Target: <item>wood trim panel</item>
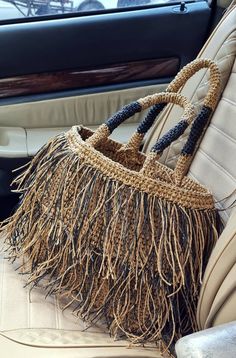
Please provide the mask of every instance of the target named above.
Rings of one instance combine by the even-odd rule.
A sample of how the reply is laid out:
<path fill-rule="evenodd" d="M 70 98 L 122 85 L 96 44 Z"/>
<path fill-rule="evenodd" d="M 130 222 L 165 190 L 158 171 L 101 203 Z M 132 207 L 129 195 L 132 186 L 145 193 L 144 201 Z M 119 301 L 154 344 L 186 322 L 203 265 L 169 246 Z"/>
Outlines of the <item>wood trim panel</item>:
<path fill-rule="evenodd" d="M 164 77 L 172 77 L 179 71 L 179 58 L 164 58 L 162 59 L 157 59 L 141 61 L 130 62 L 102 67 L 86 69 L 87 70 L 74 70 L 60 71 L 47 73 L 33 74 L 0 79 L 0 98 L 10 97 L 24 95 L 44 93 L 59 91 L 64 90 L 86 88 L 105 85 L 116 84 L 134 81 L 143 80 L 158 79 Z"/>

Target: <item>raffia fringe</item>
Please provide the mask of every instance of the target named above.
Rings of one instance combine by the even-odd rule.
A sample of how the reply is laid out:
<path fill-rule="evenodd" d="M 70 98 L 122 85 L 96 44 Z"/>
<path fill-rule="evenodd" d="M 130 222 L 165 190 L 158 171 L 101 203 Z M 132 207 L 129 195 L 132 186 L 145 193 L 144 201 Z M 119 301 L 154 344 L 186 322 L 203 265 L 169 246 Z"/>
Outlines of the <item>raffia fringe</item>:
<path fill-rule="evenodd" d="M 41 280 L 46 278 L 45 288 L 48 294 L 53 294 L 73 305 L 76 314 L 86 320 L 94 321 L 104 317 L 112 335 L 117 336 L 125 335 L 133 344 L 163 341 L 163 349 L 172 350 L 174 344 L 178 338 L 197 329 L 195 314 L 203 273 L 210 254 L 220 231 L 220 220 L 215 210 L 192 210 L 137 190 L 110 178 L 87 164 L 68 148 L 65 135 L 60 135 L 49 142 L 34 158 L 25 172 L 15 180 L 19 192 L 23 193 L 21 204 L 13 216 L 1 226 L 9 248 L 9 253 L 11 260 L 23 258 L 23 272 L 28 274 L 28 283 L 36 286 Z"/>

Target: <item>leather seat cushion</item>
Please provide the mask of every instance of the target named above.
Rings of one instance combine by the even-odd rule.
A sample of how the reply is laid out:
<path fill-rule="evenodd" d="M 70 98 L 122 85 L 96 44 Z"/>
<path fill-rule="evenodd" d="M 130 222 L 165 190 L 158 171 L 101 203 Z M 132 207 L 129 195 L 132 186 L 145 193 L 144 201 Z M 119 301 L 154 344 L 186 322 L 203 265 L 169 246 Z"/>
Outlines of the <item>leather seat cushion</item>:
<path fill-rule="evenodd" d="M 25 358 L 39 357 L 45 358 L 50 357 L 81 357 L 85 358 L 94 357 L 144 357 L 149 358 L 154 357 L 158 358 L 160 355 L 157 347 L 151 347 L 145 348 L 139 347 L 127 349 L 129 344 L 127 341 L 115 340 L 109 336 L 105 328 L 101 325 L 90 327 L 72 314 L 70 309 L 62 311 L 55 297 L 49 297 L 45 300 L 45 293 L 40 287 L 30 290 L 30 287 L 25 287 L 25 278 L 16 271 L 18 264 L 12 265 L 9 261 L 4 258 L 6 254 L 2 246 L 3 238 L 1 238 L 0 243 L 1 247 L 0 262 L 0 353 L 5 352 L 4 358 L 9 358 L 13 356 L 12 352 L 17 352 L 17 358 L 21 356 Z M 29 346 L 44 348 L 39 351 L 30 349 Z M 56 350 L 48 349 L 53 346 Z"/>
<path fill-rule="evenodd" d="M 200 329 L 204 329 L 231 321 L 236 319 L 236 309 L 235 311 L 236 303 L 236 210 L 234 210 L 226 226 L 213 251 L 207 266 L 205 273 L 198 306 L 198 311 L 197 316 Z"/>

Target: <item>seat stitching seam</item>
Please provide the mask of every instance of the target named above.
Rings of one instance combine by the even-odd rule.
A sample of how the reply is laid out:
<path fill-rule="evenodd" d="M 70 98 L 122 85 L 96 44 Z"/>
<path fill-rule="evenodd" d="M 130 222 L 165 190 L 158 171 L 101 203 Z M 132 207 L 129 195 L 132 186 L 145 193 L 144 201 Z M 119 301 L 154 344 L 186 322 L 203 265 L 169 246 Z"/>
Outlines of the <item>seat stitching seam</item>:
<path fill-rule="evenodd" d="M 207 159 L 214 165 L 222 171 L 223 171 L 223 173 L 231 179 L 232 179 L 232 181 L 236 183 L 236 181 L 232 174 L 231 174 L 227 171 L 217 162 L 216 161 L 216 160 L 209 156 L 203 149 L 199 148 L 198 151 L 201 154 Z"/>
<path fill-rule="evenodd" d="M 220 199 L 214 192 L 214 199 L 216 199 L 217 205 L 217 207 L 221 208 L 219 209 L 224 209 L 224 207 L 221 203 L 220 205 Z M 201 180 L 199 180 L 198 176 L 197 176 L 190 171 L 189 172 L 189 176 L 191 177 L 196 181 L 200 183 L 201 183 Z M 230 216 L 226 213 L 228 217 Z"/>
<path fill-rule="evenodd" d="M 235 144 L 236 144 L 236 139 L 228 134 L 224 132 L 224 131 L 217 127 L 212 123 L 209 126 L 209 128 L 211 128 L 216 131 L 220 133 L 222 135 L 227 139 Z"/>
<path fill-rule="evenodd" d="M 232 242 L 232 241 L 235 237 L 235 229 L 234 231 L 225 247 L 224 248 L 217 256 L 215 260 L 215 262 L 210 270 L 210 272 L 208 274 L 207 279 L 202 290 L 202 294 L 201 297 L 203 297 L 207 289 L 208 283 L 217 265 L 222 258 L 225 252 L 228 248 Z M 200 305 L 201 307 L 202 301 L 202 300 L 201 300 Z M 222 233 L 223 235 L 223 232 Z"/>
<path fill-rule="evenodd" d="M 31 310 L 32 306 L 31 301 L 30 290 L 28 290 L 26 291 L 27 301 L 27 316 L 28 314 L 27 320 L 28 328 L 31 328 L 31 318 L 32 314 Z"/>
<path fill-rule="evenodd" d="M 225 97 L 222 97 L 222 101 L 226 101 L 225 102 L 234 106 L 236 106 L 236 102 L 233 101 Z"/>

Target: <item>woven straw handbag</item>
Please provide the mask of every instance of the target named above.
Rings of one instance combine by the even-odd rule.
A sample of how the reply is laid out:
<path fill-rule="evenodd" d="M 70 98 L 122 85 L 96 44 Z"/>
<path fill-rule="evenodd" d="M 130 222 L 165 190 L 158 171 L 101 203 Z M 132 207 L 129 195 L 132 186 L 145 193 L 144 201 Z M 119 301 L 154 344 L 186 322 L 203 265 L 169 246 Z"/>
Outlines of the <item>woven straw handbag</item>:
<path fill-rule="evenodd" d="M 29 274 L 27 282 L 35 286 L 42 280 L 48 294 L 57 294 L 59 298 L 67 300 L 67 306 L 73 303 L 75 312 L 85 320 L 94 321 L 102 318 L 115 337 L 125 336 L 134 343 L 141 343 L 162 341 L 163 349 L 173 350 L 173 345 L 178 338 L 197 329 L 195 313 L 203 272 L 212 249 L 222 229 L 221 221 L 215 208 L 213 196 L 207 189 L 186 175 L 192 156 L 217 101 L 220 83 L 219 69 L 211 60 L 196 60 L 184 68 L 169 86 L 166 92 L 145 97 L 126 106 L 93 132 L 86 128 L 78 126 L 50 140 L 33 159 L 26 171 L 17 178 L 18 191 L 22 193 L 21 202 L 14 215 L 5 222 L 2 229 L 9 247 L 10 259 L 23 258 L 22 271 Z M 160 139 L 156 143 L 148 155 L 139 152 L 139 146 L 145 133 L 151 126 L 156 116 L 167 103 L 177 104 L 185 109 L 179 123 Z M 195 117 L 194 108 L 186 98 L 176 93 L 187 79 L 204 66 L 210 69 L 209 89 L 199 114 Z M 136 113 L 154 105 L 127 144 L 123 145 L 108 138 L 111 132 L 126 119 Z M 190 133 L 177 162 L 176 167 L 173 171 L 157 161 L 164 149 L 181 135 L 193 120 Z"/>

